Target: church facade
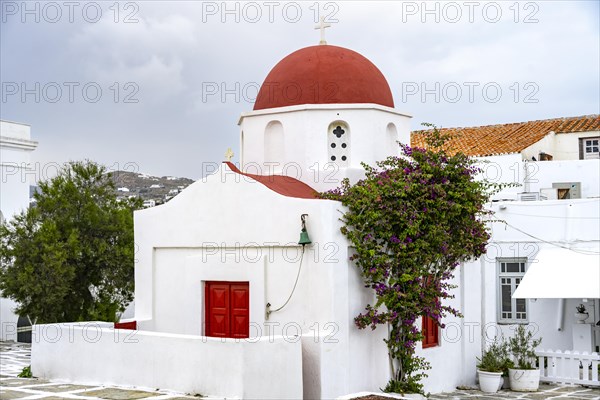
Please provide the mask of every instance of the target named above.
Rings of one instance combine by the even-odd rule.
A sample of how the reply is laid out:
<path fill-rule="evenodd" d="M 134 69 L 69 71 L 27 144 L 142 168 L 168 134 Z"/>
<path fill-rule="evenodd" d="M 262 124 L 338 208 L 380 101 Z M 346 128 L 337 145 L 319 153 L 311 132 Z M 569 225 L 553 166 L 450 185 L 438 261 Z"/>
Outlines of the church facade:
<path fill-rule="evenodd" d="M 357 269 L 349 267 L 350 247 L 340 230 L 341 205 L 336 202 L 318 199 L 315 192 L 337 187 L 345 176 L 355 180 L 364 174 L 360 162 L 371 163 L 400 152 L 396 141 L 409 142 L 409 116 L 395 110 L 389 86 L 380 71 L 362 55 L 342 47 L 319 45 L 297 50 L 277 64 L 265 79 L 253 110 L 240 117 L 240 166 L 225 162 L 216 173 L 203 179 L 165 205 L 136 213 L 135 224 L 139 261 L 136 271 L 136 320 L 141 330 L 230 338 L 283 337 L 285 341 L 298 341 L 302 348 L 301 366 L 304 398 L 331 398 L 365 389 L 376 390 L 387 382 L 388 359 L 383 339 L 387 333 L 383 328 L 374 333 L 356 330 L 352 319 L 374 298 L 371 290 L 365 288 Z M 298 245 L 303 220 L 311 244 Z"/>
<path fill-rule="evenodd" d="M 197 181 L 167 204 L 135 212 L 136 269 L 135 276 L 135 318 L 113 326 L 99 322 L 64 324 L 55 328 L 61 334 L 33 342 L 32 369 L 36 376 L 84 382 L 143 386 L 234 398 L 331 398 L 362 391 L 379 391 L 389 379 L 389 363 L 384 339 L 388 334 L 383 326 L 373 331 L 356 329 L 353 318 L 374 302 L 374 291 L 365 287 L 358 270 L 349 260 L 353 249 L 340 231 L 343 208 L 338 202 L 318 198 L 316 192 L 336 188 L 344 177 L 354 182 L 365 175 L 360 162 L 371 163 L 399 153 L 398 143 L 411 143 L 410 115 L 395 109 L 391 91 L 383 74 L 365 57 L 349 49 L 323 44 L 300 49 L 284 58 L 271 70 L 260 90 L 253 110 L 240 116 L 240 165 L 225 161 L 215 173 Z M 459 266 L 453 283 L 458 286 L 450 305 L 462 311 L 464 318 L 448 317 L 445 330 L 426 325 L 427 335 L 416 351 L 432 364 L 424 389 L 436 393 L 475 383 L 476 357 L 480 356 L 490 325 L 510 335 L 509 323 L 514 323 L 523 302 L 498 297 L 497 262 L 510 262 L 491 254 L 479 260 Z M 552 335 L 551 344 L 568 348 L 572 331 L 557 333 L 544 316 L 556 306 L 550 299 L 527 307 L 527 321 L 535 321 Z M 583 221 L 571 227 L 570 236 L 553 238 L 593 249 L 600 241 L 592 223 Z M 560 210 L 571 205 L 597 218 L 598 192 L 586 182 L 591 200 L 547 204 Z M 500 234 L 492 239 L 507 255 L 512 243 L 530 243 L 524 236 Z M 498 321 L 496 305 L 509 301 L 515 318 Z M 38 326 L 37 338 L 50 336 L 49 326 Z M 597 160 L 585 160 L 586 174 L 599 164 Z M 520 201 L 515 201 L 516 215 L 527 213 Z M 518 261 L 536 255 L 523 248 Z M 568 313 L 561 326 L 574 323 Z M 508 161 L 522 162 L 520 153 Z M 551 228 L 563 233 L 564 225 Z M 595 314 L 600 310 L 593 296 Z M 511 223 L 519 226 L 519 215 Z M 495 203 L 498 212 L 506 209 Z"/>

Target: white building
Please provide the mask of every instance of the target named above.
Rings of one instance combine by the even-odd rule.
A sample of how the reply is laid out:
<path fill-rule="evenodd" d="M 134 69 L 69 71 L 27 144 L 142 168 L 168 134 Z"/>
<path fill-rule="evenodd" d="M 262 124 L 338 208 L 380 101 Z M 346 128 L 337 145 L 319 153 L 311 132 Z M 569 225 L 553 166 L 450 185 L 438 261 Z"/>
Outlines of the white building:
<path fill-rule="evenodd" d="M 400 152 L 396 143 L 410 141 L 409 115 L 396 111 L 388 84 L 379 70 L 363 56 L 342 47 L 322 45 L 297 50 L 275 66 L 263 83 L 253 110 L 240 117 L 241 168 L 226 161 L 216 173 L 192 184 L 169 203 L 135 213 L 136 268 L 135 319 L 117 326 L 139 330 L 113 332 L 105 323 L 53 326 L 54 340 L 38 340 L 33 343 L 32 365 L 35 376 L 84 382 L 134 385 L 237 398 L 330 398 L 365 390 L 378 391 L 390 379 L 384 329 L 360 331 L 352 321 L 375 298 L 372 290 L 364 288 L 358 269 L 349 261 L 350 244 L 340 232 L 340 203 L 315 198 L 315 191 L 337 187 L 344 176 L 356 180 L 364 174 L 359 162 L 371 163 Z M 501 181 L 512 180 L 506 173 L 516 167 L 516 181 L 533 180 L 532 172 L 519 173 L 531 165 L 539 165 L 539 182 L 530 182 L 527 193 L 550 188 L 559 175 L 559 182 L 578 182 L 580 200 L 574 199 L 575 189 L 556 187 L 556 196 L 570 200 L 517 201 L 519 189 L 504 193 L 493 207 L 510 224 L 507 230 L 494 224 L 489 254 L 480 260 L 460 266 L 455 276 L 456 290 L 453 306 L 463 311 L 464 318 L 447 318 L 445 331 L 429 330 L 426 343 L 417 350 L 433 364 L 426 383 L 426 391 L 437 392 L 475 383 L 475 357 L 480 355 L 489 327 L 509 330 L 505 322 L 537 323 L 551 347 L 573 349 L 571 306 L 580 300 L 562 302 L 562 315 L 555 312 L 560 300 L 512 301 L 513 276 L 501 277 L 502 263 L 517 264 L 518 274 L 546 247 L 559 245 L 598 251 L 598 173 L 600 160 L 538 162 L 524 167 L 522 151 L 545 152 L 553 155 L 574 153 L 544 135 L 521 148 L 473 155 L 509 153 L 492 159 Z M 598 117 L 591 117 L 591 127 L 571 133 L 578 138 L 598 129 Z M 303 218 L 312 244 L 297 244 Z M 46 338 L 50 326 L 39 326 L 37 338 Z M 504 294 L 503 278 L 510 280 L 508 299 Z M 531 147 L 546 139 L 547 146 Z M 594 153 L 594 143 L 583 145 Z M 552 138 L 559 138 L 562 131 L 554 131 Z"/>
<path fill-rule="evenodd" d="M 31 152 L 35 150 L 39 143 L 31 140 L 30 127 L 29 125 L 6 121 L 0 121 L 0 172 L 1 176 L 0 187 L 0 224 L 10 219 L 16 214 L 27 208 L 29 204 L 29 187 L 32 182 L 31 178 L 33 174 L 30 165 Z M 16 340 L 16 326 L 18 317 L 13 312 L 15 305 L 13 301 L 0 297 L 0 312 L 1 340 Z"/>
<path fill-rule="evenodd" d="M 594 325 L 600 318 L 600 210 L 600 167 L 598 143 L 600 136 L 600 115 L 585 116 L 477 127 L 441 129 L 453 136 L 451 147 L 468 155 L 481 158 L 485 178 L 500 183 L 519 183 L 517 187 L 508 188 L 496 196 L 492 208 L 497 218 L 504 221 L 492 224 L 492 236 L 486 256 L 460 267 L 460 292 L 465 302 L 457 302 L 465 317 L 458 322 L 457 329 L 450 327 L 441 333 L 442 341 L 439 347 L 425 352 L 438 353 L 445 356 L 444 341 L 454 340 L 456 331 L 460 330 L 465 349 L 461 364 L 462 372 L 456 374 L 455 383 L 474 381 L 475 359 L 485 344 L 481 339 L 492 340 L 495 335 L 510 336 L 516 323 L 525 323 L 543 339 L 542 349 L 599 352 L 600 327 Z M 530 300 L 511 297 L 532 266 L 543 267 L 542 276 L 529 276 L 521 294 Z M 584 303 L 591 314 L 587 324 L 576 324 L 575 306 Z M 419 130 L 411 134 L 411 146 L 424 147 L 423 138 Z M 596 285 L 591 298 L 584 294 L 587 282 Z M 589 269 L 578 270 L 581 265 Z"/>

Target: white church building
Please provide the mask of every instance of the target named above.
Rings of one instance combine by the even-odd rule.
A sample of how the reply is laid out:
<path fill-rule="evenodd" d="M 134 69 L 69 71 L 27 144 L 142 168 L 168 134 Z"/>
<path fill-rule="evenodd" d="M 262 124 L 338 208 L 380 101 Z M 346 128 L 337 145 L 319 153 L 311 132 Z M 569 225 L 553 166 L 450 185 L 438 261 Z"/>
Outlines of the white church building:
<path fill-rule="evenodd" d="M 358 269 L 349 260 L 352 247 L 340 231 L 343 208 L 339 202 L 318 199 L 315 192 L 335 188 L 345 176 L 355 181 L 363 176 L 362 162 L 369 164 L 400 152 L 397 143 L 411 142 L 410 115 L 395 109 L 391 91 L 383 74 L 365 57 L 349 49 L 323 44 L 300 49 L 283 58 L 266 77 L 252 111 L 240 116 L 240 165 L 226 161 L 212 174 L 192 184 L 169 203 L 135 212 L 136 271 L 135 276 L 135 318 L 116 325 L 98 322 L 37 326 L 32 351 L 32 369 L 35 376 L 85 383 L 105 383 L 165 389 L 232 398 L 327 399 L 362 391 L 376 391 L 385 386 L 390 377 L 384 326 L 373 331 L 356 329 L 353 318 L 375 299 L 371 289 L 365 288 Z M 488 337 L 504 332 L 509 336 L 515 323 L 536 325 L 547 349 L 570 350 L 586 345 L 591 353 L 600 343 L 594 323 L 600 319 L 600 291 L 598 259 L 599 245 L 599 161 L 592 153 L 597 153 L 600 119 L 593 115 L 589 121 L 562 131 L 538 129 L 533 141 L 504 149 L 470 150 L 468 154 L 488 159 L 486 173 L 498 172 L 498 181 L 526 181 L 526 190 L 517 187 L 499 195 L 491 206 L 506 223 L 494 223 L 488 255 L 457 268 L 454 307 L 462 311 L 465 318 L 447 318 L 445 330 L 431 329 L 417 351 L 432 364 L 424 389 L 430 392 L 452 391 L 457 385 L 475 385 L 476 361 Z M 541 286 L 553 289 L 539 294 L 535 282 L 519 300 L 514 293 L 538 255 L 561 253 L 549 259 L 584 265 L 574 278 L 568 265 L 557 265 L 558 274 Z M 574 329 L 574 306 L 585 300 L 592 314 L 584 329 Z M 509 131 L 498 128 L 496 140 L 487 133 L 473 143 L 495 142 Z M 553 161 L 531 161 L 542 152 L 553 157 Z M 580 140 L 586 160 L 569 159 L 580 153 Z M 413 144 L 419 145 L 419 132 L 413 133 Z"/>
<path fill-rule="evenodd" d="M 31 153 L 39 146 L 36 141 L 31 140 L 31 129 L 29 125 L 1 120 L 0 127 L 0 224 L 11 219 L 15 215 L 28 207 L 30 186 L 34 172 L 31 168 Z M 18 316 L 13 313 L 15 304 L 12 300 L 0 297 L 0 340 L 15 340 L 17 335 L 17 324 Z"/>

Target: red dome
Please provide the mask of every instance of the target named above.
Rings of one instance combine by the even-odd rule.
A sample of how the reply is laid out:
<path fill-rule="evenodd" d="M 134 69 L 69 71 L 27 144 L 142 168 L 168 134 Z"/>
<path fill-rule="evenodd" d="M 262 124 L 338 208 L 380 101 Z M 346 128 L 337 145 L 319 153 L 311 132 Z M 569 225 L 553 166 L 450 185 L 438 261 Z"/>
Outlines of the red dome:
<path fill-rule="evenodd" d="M 345 48 L 328 45 L 319 45 L 304 48 L 290 54 L 283 59 L 271 70 L 260 89 L 255 102 L 254 110 L 260 110 L 288 106 L 306 104 L 372 103 L 390 107 L 394 107 L 393 97 L 386 79 L 377 67 L 366 58 L 358 53 Z"/>

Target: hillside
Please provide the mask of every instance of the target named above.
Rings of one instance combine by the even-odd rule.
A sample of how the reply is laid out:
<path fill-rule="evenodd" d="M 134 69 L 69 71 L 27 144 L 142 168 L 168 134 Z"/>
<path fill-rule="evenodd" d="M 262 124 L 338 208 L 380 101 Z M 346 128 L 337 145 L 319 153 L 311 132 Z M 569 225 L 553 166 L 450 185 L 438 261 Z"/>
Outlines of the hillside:
<path fill-rule="evenodd" d="M 195 181 L 191 179 L 166 176 L 160 177 L 152 176 L 144 174 L 124 171 L 114 171 L 112 177 L 119 197 L 137 196 L 141 198 L 145 201 L 150 200 L 154 200 L 156 204 L 161 204 L 169 200 Z M 147 205 L 151 205 L 150 201 Z"/>

